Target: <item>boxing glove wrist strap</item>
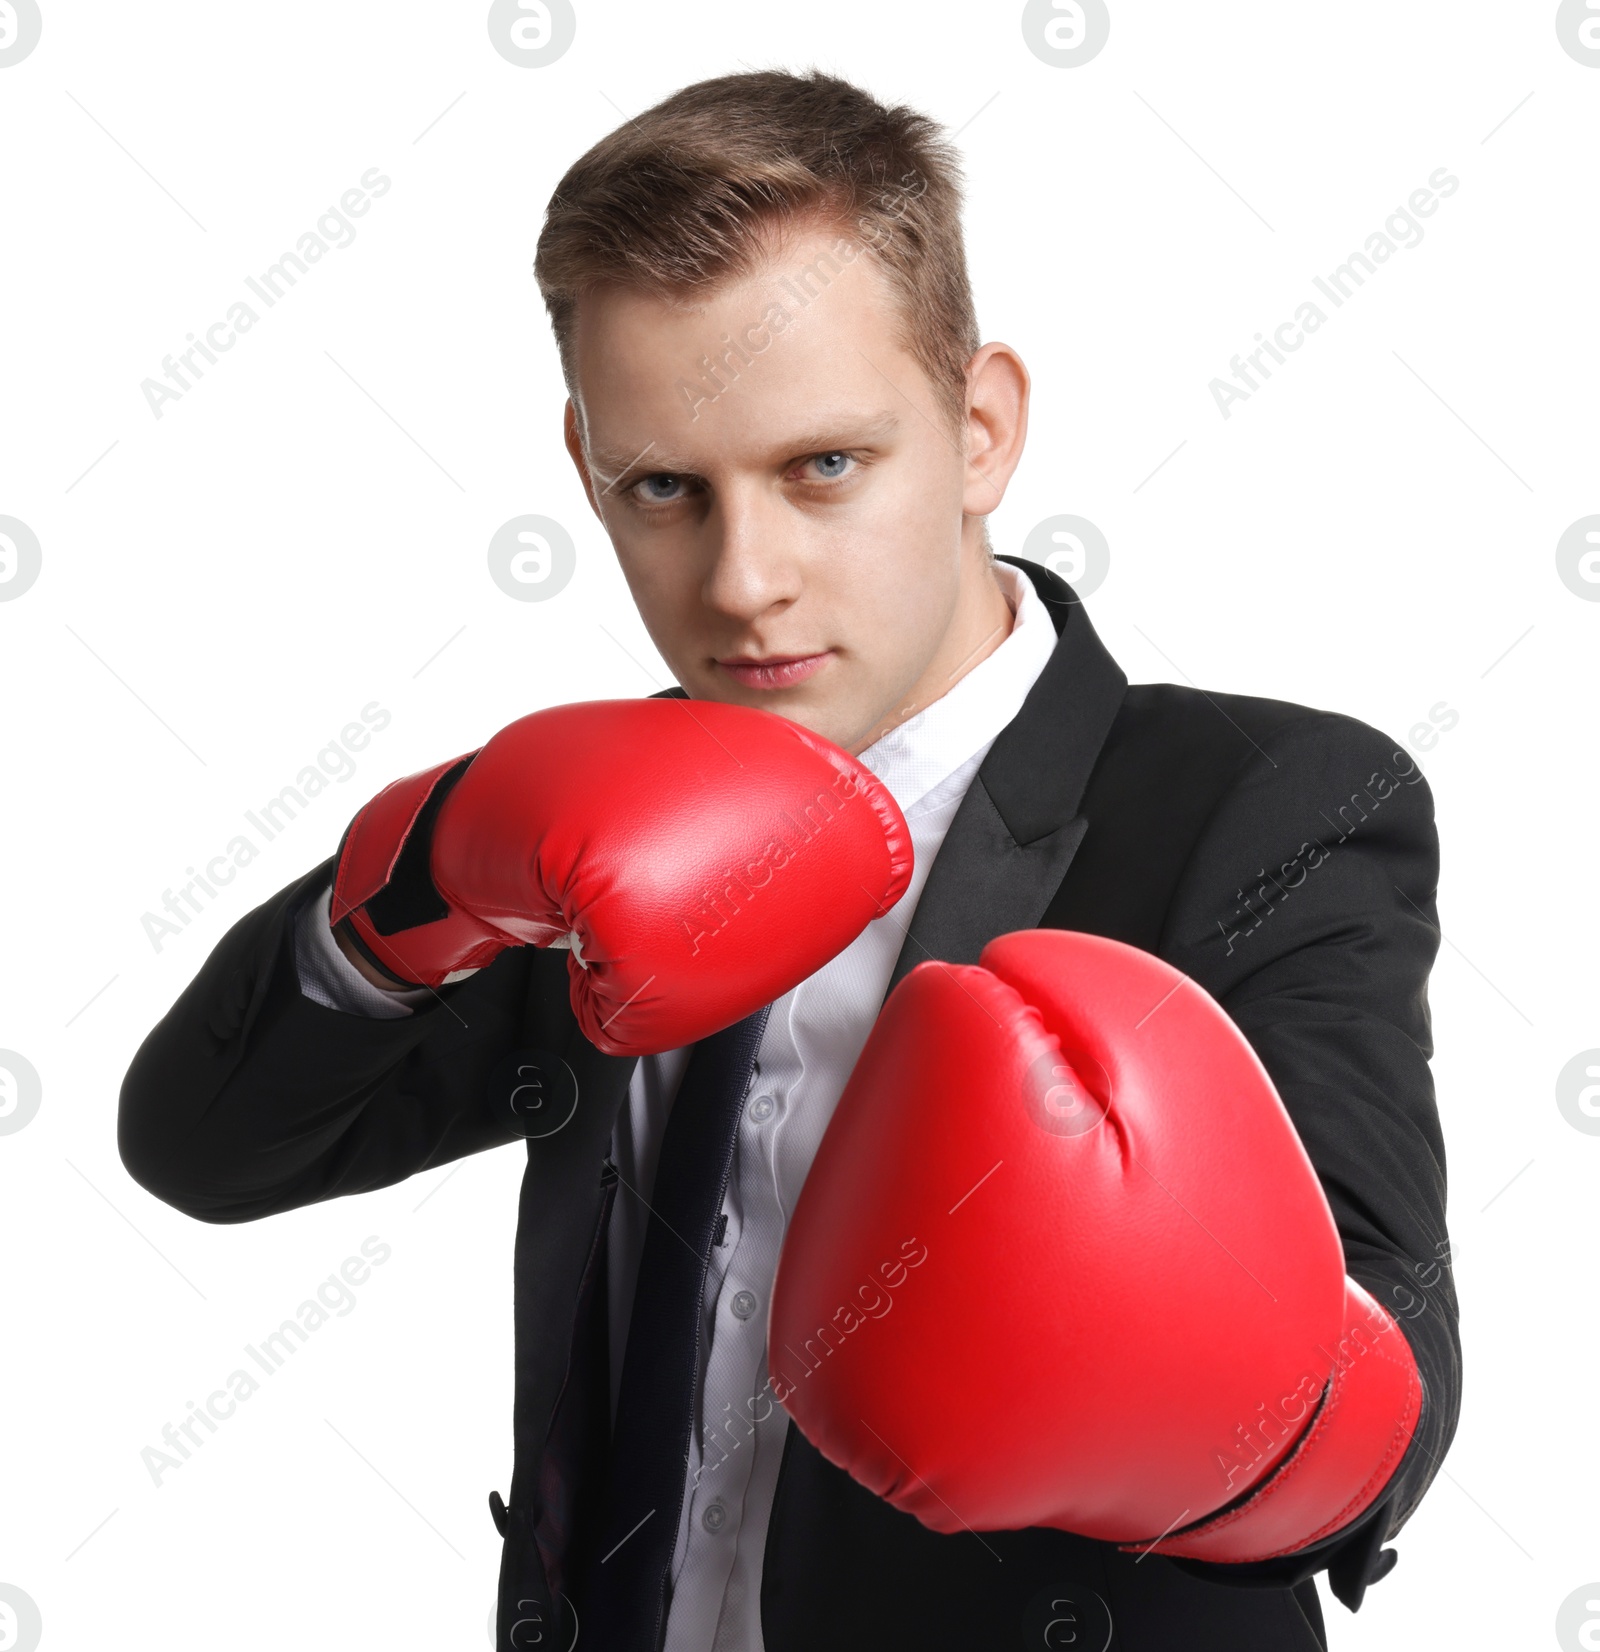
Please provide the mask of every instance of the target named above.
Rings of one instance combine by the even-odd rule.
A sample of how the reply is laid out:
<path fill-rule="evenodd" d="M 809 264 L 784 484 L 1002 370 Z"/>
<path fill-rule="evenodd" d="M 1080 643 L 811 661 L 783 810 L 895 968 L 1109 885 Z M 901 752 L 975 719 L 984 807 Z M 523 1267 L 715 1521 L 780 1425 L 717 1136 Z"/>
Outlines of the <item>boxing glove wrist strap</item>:
<path fill-rule="evenodd" d="M 348 827 L 337 854 L 330 913 L 330 926 L 343 932 L 366 959 L 401 986 L 440 986 L 458 969 L 488 961 L 507 943 L 486 938 L 482 926 L 454 910 L 437 889 L 430 869 L 434 823 L 447 797 L 475 758 L 476 751 L 391 783 L 357 814 Z"/>
<path fill-rule="evenodd" d="M 1368 1510 L 1391 1479 L 1414 1434 L 1420 1414 L 1423 1387 L 1413 1354 L 1395 1320 L 1358 1284 L 1346 1278 L 1344 1328 L 1336 1349 L 1318 1351 L 1328 1362 L 1272 1407 L 1258 1407 L 1263 1414 L 1238 1430 L 1228 1452 L 1216 1454 L 1224 1475 L 1249 1471 L 1288 1444 L 1287 1454 L 1245 1495 L 1205 1518 L 1151 1543 L 1119 1545 L 1123 1548 L 1223 1563 L 1245 1563 L 1293 1553 L 1336 1533 Z M 1315 1402 L 1312 1417 L 1295 1439 L 1294 1424 L 1305 1415 L 1308 1389 Z"/>

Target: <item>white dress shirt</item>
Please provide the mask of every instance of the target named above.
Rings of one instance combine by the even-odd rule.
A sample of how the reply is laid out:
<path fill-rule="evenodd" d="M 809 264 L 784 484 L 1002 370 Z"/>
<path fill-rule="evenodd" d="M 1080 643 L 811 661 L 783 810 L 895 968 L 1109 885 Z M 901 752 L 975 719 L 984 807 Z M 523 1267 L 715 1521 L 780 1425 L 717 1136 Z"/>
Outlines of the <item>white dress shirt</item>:
<path fill-rule="evenodd" d="M 971 780 L 997 735 L 1017 714 L 1058 640 L 1049 615 L 1024 573 L 998 561 L 993 567 L 1015 616 L 1009 636 L 947 693 L 860 753 L 858 759 L 889 789 L 905 816 L 915 852 L 913 877 L 902 899 L 827 964 L 774 1003 L 767 1023 L 735 1143 L 721 1242 L 713 1251 L 701 1299 L 702 1337 L 688 1473 L 674 1555 L 665 1652 L 761 1652 L 760 1595 L 762 1557 L 789 1418 L 773 1399 L 766 1371 L 766 1311 L 787 1221 L 843 1088 L 873 1025 L 932 863 Z M 685 1048 L 639 1059 L 611 1146 L 621 1181 L 607 1234 L 613 1418 L 662 1134 L 690 1052 Z M 296 953 L 302 991 L 319 1002 L 360 1015 L 405 1015 L 429 993 L 385 993 L 366 982 L 331 939 L 325 899 L 308 903 L 297 926 Z"/>

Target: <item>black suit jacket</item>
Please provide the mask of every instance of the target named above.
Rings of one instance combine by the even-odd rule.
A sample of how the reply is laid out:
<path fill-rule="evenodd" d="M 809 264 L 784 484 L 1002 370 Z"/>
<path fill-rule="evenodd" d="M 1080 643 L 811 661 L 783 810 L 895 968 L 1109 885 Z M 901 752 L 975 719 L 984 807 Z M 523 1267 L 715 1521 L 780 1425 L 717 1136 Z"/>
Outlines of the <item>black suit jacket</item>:
<path fill-rule="evenodd" d="M 1142 1557 L 1053 1529 L 937 1535 L 867 1492 L 789 1429 L 764 1555 L 760 1604 L 766 1650 L 1106 1646 L 1124 1652 L 1318 1649 L 1324 1642 L 1312 1577 L 1319 1569 L 1351 1609 L 1395 1558 L 1383 1545 L 1413 1513 L 1453 1435 L 1459 1407 L 1460 1350 L 1446 1230 L 1444 1153 L 1431 1079 L 1427 977 L 1439 943 L 1435 906 L 1438 854 L 1430 791 L 1408 753 L 1353 718 L 1281 702 L 1161 684 L 1129 686 L 1068 587 L 1045 569 L 1009 557 L 1033 580 L 1060 634 L 1048 665 L 971 783 L 932 868 L 890 985 L 925 957 L 974 963 L 987 940 L 1017 928 L 1058 927 L 1106 935 L 1153 952 L 1201 983 L 1230 1013 L 1272 1076 L 1331 1200 L 1350 1274 L 1396 1315 L 1412 1346 L 1426 1390 L 1418 1433 L 1379 1504 L 1351 1528 L 1293 1558 L 1237 1567 Z M 563 1130 L 527 1139 L 515 1256 L 516 1368 L 512 1494 L 493 1514 L 505 1540 L 500 1586 L 500 1647 L 567 1646 L 575 1591 L 602 1522 L 609 1425 L 603 1234 L 617 1185 L 608 1142 L 635 1063 L 601 1054 L 580 1034 L 568 1003 L 565 952 L 515 948 L 408 1020 L 374 1021 L 326 1009 L 300 994 L 292 953 L 293 914 L 330 876 L 326 861 L 238 922 L 138 1051 L 121 1091 L 118 1146 L 129 1173 L 154 1195 L 203 1221 L 238 1222 L 394 1183 L 470 1153 L 522 1141 L 528 1125 L 510 1100 L 518 1058 L 560 1056 L 577 1082 L 577 1107 Z"/>

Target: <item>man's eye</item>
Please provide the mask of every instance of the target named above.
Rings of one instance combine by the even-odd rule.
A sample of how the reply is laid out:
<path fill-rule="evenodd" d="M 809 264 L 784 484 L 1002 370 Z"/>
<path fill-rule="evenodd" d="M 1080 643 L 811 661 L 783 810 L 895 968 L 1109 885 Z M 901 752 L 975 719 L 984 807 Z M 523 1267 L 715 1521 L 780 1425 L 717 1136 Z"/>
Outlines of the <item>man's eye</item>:
<path fill-rule="evenodd" d="M 674 502 L 681 497 L 685 484 L 684 478 L 671 474 L 659 473 L 641 479 L 631 489 L 645 503 L 657 504 Z"/>
<path fill-rule="evenodd" d="M 812 456 L 806 463 L 817 467 L 817 475 L 824 480 L 835 480 L 849 473 L 848 467 L 853 466 L 856 462 L 851 455 L 841 452 L 830 452 Z"/>

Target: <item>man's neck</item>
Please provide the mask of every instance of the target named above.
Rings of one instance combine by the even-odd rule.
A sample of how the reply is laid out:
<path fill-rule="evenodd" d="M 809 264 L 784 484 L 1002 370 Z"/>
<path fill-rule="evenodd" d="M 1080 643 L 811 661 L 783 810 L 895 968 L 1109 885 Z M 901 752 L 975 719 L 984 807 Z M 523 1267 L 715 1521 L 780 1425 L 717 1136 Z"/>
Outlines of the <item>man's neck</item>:
<path fill-rule="evenodd" d="M 876 725 L 863 740 L 850 745 L 854 756 L 942 697 L 1007 639 L 1016 618 L 986 551 L 965 584 L 958 601 L 955 620 L 927 670 L 901 702 Z"/>

